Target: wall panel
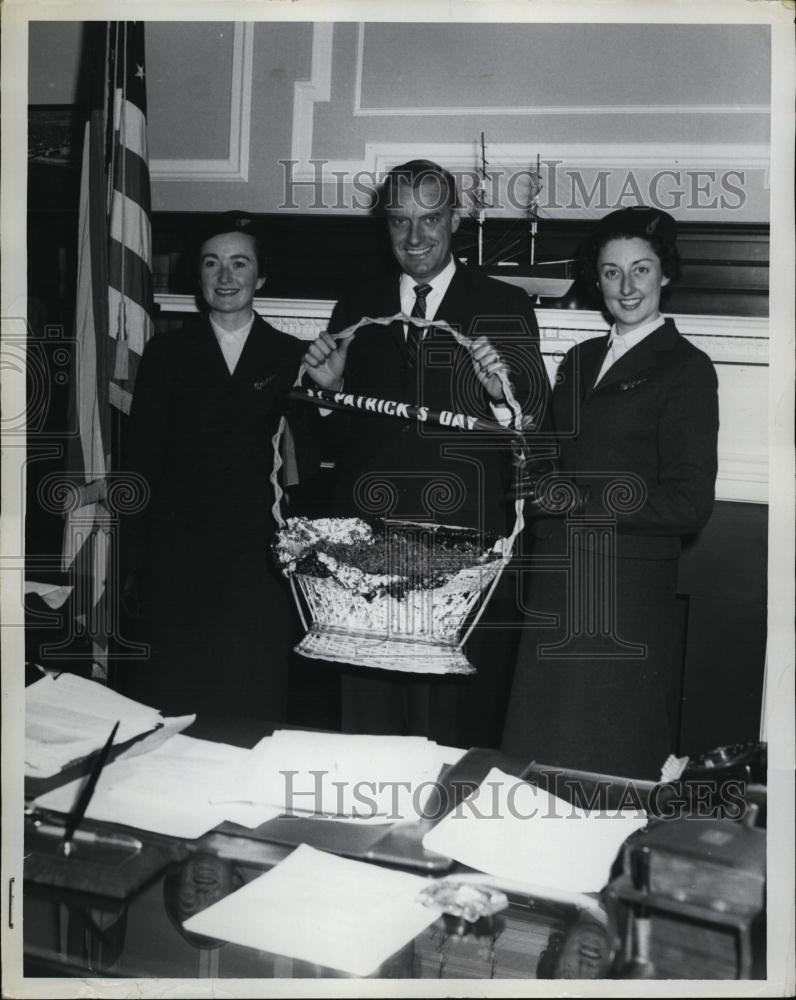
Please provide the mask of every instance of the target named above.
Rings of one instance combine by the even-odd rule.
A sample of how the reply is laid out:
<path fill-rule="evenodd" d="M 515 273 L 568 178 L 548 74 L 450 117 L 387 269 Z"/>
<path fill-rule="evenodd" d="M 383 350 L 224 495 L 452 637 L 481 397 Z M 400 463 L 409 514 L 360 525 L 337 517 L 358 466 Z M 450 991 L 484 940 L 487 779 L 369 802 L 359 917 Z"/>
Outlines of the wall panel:
<path fill-rule="evenodd" d="M 541 157 L 544 184 L 541 205 L 544 218 L 595 218 L 615 205 L 654 200 L 687 221 L 766 222 L 768 215 L 770 29 L 753 25 L 604 25 L 586 24 L 322 23 L 274 21 L 233 25 L 227 22 L 152 22 L 147 25 L 153 207 L 170 211 L 203 211 L 241 207 L 251 211 L 359 212 L 371 177 L 412 156 L 428 156 L 463 174 L 475 171 L 480 131 L 486 133 L 492 178 L 488 192 L 493 215 L 520 215 L 524 210 L 523 174 Z M 40 22 L 30 27 L 30 101 L 72 103 L 76 100 L 81 37 L 78 22 Z"/>

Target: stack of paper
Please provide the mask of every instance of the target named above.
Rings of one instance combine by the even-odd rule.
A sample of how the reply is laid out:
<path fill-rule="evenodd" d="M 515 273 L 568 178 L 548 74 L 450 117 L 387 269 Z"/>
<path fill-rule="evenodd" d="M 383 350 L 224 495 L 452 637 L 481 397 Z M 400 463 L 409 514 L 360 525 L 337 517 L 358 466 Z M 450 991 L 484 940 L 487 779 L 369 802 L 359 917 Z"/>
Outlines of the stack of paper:
<path fill-rule="evenodd" d="M 579 893 L 599 891 L 608 881 L 611 867 L 625 838 L 646 825 L 647 817 L 635 810 L 622 811 L 579 808 L 537 787 L 493 768 L 476 791 L 452 811 L 422 839 L 424 848 L 443 854 L 486 874 L 515 883 L 521 881 L 530 886 Z"/>
<path fill-rule="evenodd" d="M 213 799 L 220 802 L 235 801 L 270 804 L 290 814 L 314 813 L 380 823 L 418 819 L 444 764 L 454 764 L 465 751 L 440 746 L 424 737 L 372 736 L 281 730 L 261 741 L 215 791 Z"/>
<path fill-rule="evenodd" d="M 249 884 L 188 919 L 183 926 L 187 931 L 310 962 L 359 976 L 371 975 L 390 957 L 438 918 L 439 912 L 419 902 L 419 895 L 427 881 L 422 877 L 341 858 L 301 845 L 288 858 Z"/>
<path fill-rule="evenodd" d="M 158 833 L 188 839 L 199 837 L 226 820 L 253 828 L 278 815 L 279 810 L 250 804 L 212 805 L 209 801 L 209 789 L 248 753 L 242 748 L 176 735 L 163 745 L 147 754 L 113 762 L 103 770 L 86 814 L 89 819 L 112 822 Z M 70 812 L 80 792 L 84 778 L 62 786 L 37 798 L 34 803 L 35 807 L 66 813 Z"/>
<path fill-rule="evenodd" d="M 32 777 L 51 777 L 72 763 L 103 747 L 116 721 L 121 722 L 114 742 L 118 745 L 153 729 L 165 721 L 157 710 L 140 704 L 113 691 L 101 684 L 65 672 L 57 676 L 46 675 L 25 690 L 25 775 Z"/>

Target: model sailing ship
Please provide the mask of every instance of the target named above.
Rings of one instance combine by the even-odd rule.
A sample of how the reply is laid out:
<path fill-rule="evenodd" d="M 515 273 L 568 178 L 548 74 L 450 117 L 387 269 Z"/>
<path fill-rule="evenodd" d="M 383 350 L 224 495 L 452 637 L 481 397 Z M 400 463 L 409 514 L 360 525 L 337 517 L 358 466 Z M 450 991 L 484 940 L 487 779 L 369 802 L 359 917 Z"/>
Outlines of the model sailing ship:
<path fill-rule="evenodd" d="M 561 298 L 568 293 L 576 277 L 576 261 L 572 259 L 538 262 L 536 257 L 539 217 L 539 205 L 542 186 L 540 159 L 537 154 L 536 170 L 529 173 L 530 181 L 527 210 L 527 222 L 530 245 L 528 262 L 489 259 L 484 250 L 487 203 L 486 195 L 488 176 L 485 141 L 483 131 L 481 137 L 481 158 L 479 170 L 479 181 L 476 198 L 477 216 L 477 267 L 490 276 L 521 288 L 529 295 L 539 298 Z"/>

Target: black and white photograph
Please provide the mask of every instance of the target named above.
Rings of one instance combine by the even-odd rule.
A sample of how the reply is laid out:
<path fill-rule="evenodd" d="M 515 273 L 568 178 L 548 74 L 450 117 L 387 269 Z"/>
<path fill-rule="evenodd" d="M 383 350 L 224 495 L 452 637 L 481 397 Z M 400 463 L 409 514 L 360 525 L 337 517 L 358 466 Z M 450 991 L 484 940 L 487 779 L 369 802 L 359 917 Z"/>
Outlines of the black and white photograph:
<path fill-rule="evenodd" d="M 796 988 L 794 894 L 794 3 L 470 0 L 193 2 L 8 0 L 2 10 L 2 802 L 2 996 L 791 996 Z"/>

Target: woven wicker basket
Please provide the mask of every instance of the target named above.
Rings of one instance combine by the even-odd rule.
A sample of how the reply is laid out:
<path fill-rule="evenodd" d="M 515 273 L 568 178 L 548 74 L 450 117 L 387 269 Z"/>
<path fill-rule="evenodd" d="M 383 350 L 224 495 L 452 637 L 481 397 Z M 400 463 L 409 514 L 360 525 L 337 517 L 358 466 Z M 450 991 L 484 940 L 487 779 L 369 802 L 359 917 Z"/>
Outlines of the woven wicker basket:
<path fill-rule="evenodd" d="M 367 596 L 342 585 L 337 579 L 300 573 L 288 574 L 301 621 L 308 632 L 295 651 L 307 657 L 402 672 L 444 674 L 469 674 L 476 671 L 463 653 L 464 645 L 483 612 L 504 568 L 509 564 L 514 542 L 523 528 L 523 502 L 515 502 L 516 522 L 511 536 L 496 542 L 497 557 L 460 570 L 455 576 L 436 588 L 410 589 L 399 597 L 386 594 Z M 351 336 L 364 324 L 386 325 L 398 321 L 422 327 L 438 327 L 446 331 L 459 343 L 469 347 L 473 344 L 445 322 L 415 318 L 400 313 L 389 317 L 362 317 L 357 323 L 335 335 L 339 338 Z M 282 492 L 278 476 L 282 463 L 280 445 L 285 426 L 284 416 L 273 439 L 274 465 L 271 480 L 276 497 L 272 509 L 277 525 L 285 525 L 280 508 Z M 524 425 L 522 413 L 505 371 L 500 376 L 505 398 L 514 418 L 512 428 L 520 433 Z M 477 533 L 460 528 L 441 526 L 442 530 L 477 538 Z M 300 386 L 303 367 L 295 383 Z M 308 609 L 309 622 L 305 616 L 302 604 Z"/>
<path fill-rule="evenodd" d="M 485 563 L 463 569 L 441 586 L 428 589 L 411 589 L 399 597 L 384 593 L 369 598 L 344 586 L 336 580 L 297 573 L 290 579 L 302 596 L 308 612 L 309 621 L 305 618 L 297 594 L 296 601 L 307 633 L 295 651 L 307 657 L 403 672 L 445 674 L 468 674 L 474 672 L 462 649 L 470 630 L 463 635 L 464 625 L 482 594 L 496 581 L 508 561 L 508 557 L 502 556 Z"/>

